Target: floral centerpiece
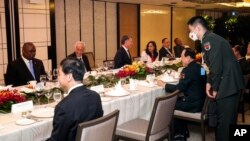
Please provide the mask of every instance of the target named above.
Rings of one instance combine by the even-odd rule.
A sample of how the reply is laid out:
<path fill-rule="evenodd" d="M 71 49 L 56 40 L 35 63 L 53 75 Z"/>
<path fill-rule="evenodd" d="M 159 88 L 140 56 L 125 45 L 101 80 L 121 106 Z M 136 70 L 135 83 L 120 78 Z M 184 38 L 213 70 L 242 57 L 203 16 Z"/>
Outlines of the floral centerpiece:
<path fill-rule="evenodd" d="M 127 65 L 122 68 L 124 69 L 119 70 L 119 72 L 115 75 L 119 78 L 131 77 L 137 79 L 145 79 L 146 77 L 146 75 L 154 73 L 153 69 L 149 67 L 148 68 L 145 64 L 138 61 L 139 62 L 133 62 L 132 65 Z"/>
<path fill-rule="evenodd" d="M 11 105 L 17 103 L 23 102 L 27 100 L 26 99 L 25 96 L 21 95 L 18 91 L 19 90 L 13 89 L 7 89 L 5 90 L 0 90 L 0 113 L 9 113 L 11 110 Z"/>

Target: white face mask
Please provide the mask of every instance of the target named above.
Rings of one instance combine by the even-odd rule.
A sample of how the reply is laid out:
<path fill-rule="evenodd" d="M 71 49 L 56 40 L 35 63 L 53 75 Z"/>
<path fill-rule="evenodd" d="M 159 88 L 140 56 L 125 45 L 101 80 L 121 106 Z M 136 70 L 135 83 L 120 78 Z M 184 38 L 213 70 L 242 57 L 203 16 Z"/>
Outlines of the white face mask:
<path fill-rule="evenodd" d="M 193 32 L 190 32 L 189 34 L 189 38 L 193 40 L 194 41 L 198 40 L 198 36 Z"/>

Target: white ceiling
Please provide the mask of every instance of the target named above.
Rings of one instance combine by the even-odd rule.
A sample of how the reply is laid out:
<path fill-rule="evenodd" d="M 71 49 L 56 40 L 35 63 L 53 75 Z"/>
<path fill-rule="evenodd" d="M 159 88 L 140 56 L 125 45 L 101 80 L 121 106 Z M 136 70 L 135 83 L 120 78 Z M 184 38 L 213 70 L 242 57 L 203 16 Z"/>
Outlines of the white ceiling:
<path fill-rule="evenodd" d="M 250 8 L 238 8 L 230 6 L 220 5 L 216 3 L 214 3 L 214 1 L 219 2 L 227 2 L 231 4 L 235 4 L 235 1 L 242 1 L 240 0 L 94 0 L 97 1 L 104 1 L 120 3 L 125 3 L 142 4 L 160 5 L 161 5 L 177 7 L 191 8 L 200 9 L 208 9 L 225 10 L 239 10 L 250 11 Z M 196 1 L 200 2 L 198 3 L 194 2 Z M 243 0 L 246 1 L 250 1 L 248 0 Z M 203 3 L 207 3 L 208 4 L 203 4 Z M 191 1 L 193 2 L 190 2 Z"/>

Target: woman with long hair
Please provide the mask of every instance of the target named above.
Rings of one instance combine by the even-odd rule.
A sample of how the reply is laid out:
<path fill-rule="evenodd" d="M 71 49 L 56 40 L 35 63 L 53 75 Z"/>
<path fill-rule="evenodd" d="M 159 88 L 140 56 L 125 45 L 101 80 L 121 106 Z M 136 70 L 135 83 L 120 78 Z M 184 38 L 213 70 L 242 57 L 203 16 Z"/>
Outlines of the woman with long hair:
<path fill-rule="evenodd" d="M 155 61 L 156 60 L 158 60 L 158 57 L 157 46 L 155 42 L 156 41 L 149 41 L 146 46 L 145 52 L 144 50 L 141 54 L 141 61 L 145 63 L 151 63 Z"/>

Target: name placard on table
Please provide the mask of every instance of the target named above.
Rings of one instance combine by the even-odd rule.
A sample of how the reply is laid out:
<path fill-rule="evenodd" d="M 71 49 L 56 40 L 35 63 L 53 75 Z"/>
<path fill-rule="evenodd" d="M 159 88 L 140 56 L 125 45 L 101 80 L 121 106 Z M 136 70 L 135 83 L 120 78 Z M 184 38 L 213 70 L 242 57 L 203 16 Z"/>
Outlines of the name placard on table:
<path fill-rule="evenodd" d="M 33 101 L 28 101 L 20 103 L 16 104 L 13 104 L 11 110 L 12 113 L 18 113 L 28 111 L 33 109 Z"/>

